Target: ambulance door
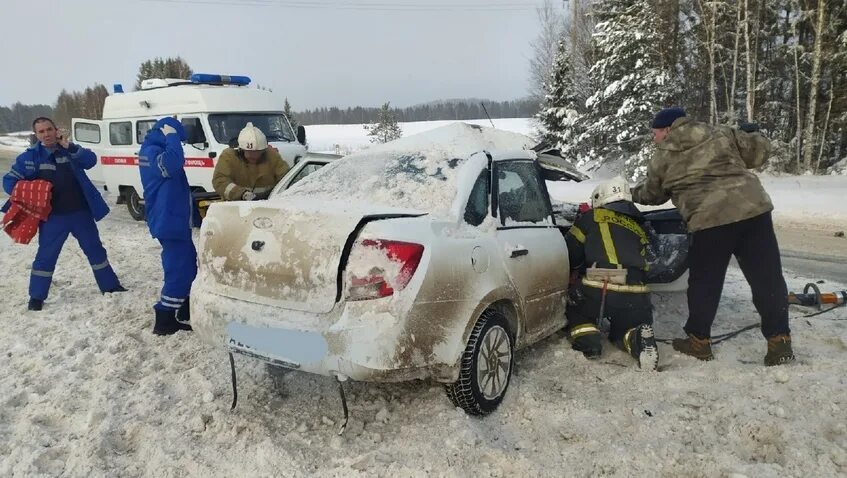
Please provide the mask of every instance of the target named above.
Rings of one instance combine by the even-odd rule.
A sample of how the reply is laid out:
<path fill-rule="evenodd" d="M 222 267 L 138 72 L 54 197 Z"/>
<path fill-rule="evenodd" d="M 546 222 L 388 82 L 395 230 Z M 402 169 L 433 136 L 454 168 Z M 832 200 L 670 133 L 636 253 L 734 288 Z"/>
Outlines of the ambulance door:
<path fill-rule="evenodd" d="M 185 157 L 185 169 L 189 185 L 195 190 L 209 192 L 213 191 L 212 182 L 216 153 L 211 149 L 207 133 L 208 129 L 199 114 L 187 114 L 178 116 L 186 132 L 187 139 L 183 146 Z"/>
<path fill-rule="evenodd" d="M 91 169 L 87 171 L 87 175 L 96 184 L 98 188 L 102 188 L 104 183 L 103 170 L 100 159 L 103 152 L 102 146 L 105 141 L 105 137 L 103 133 L 103 122 L 98 120 L 94 120 L 79 118 L 73 118 L 71 128 L 71 140 L 82 147 L 92 150 L 98 157 L 98 163 Z"/>

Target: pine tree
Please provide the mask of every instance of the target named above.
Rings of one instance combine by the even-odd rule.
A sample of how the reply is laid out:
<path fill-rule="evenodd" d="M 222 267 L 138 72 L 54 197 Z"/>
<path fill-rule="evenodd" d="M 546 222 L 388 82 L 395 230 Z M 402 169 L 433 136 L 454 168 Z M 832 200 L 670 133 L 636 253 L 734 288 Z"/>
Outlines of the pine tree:
<path fill-rule="evenodd" d="M 544 138 L 574 160 L 578 159 L 578 147 L 577 142 L 580 135 L 581 116 L 578 105 L 577 93 L 574 87 L 573 76 L 574 72 L 570 59 L 570 55 L 563 39 L 560 38 L 550 77 L 546 85 L 547 91 L 540 111 L 536 117 L 544 129 Z"/>
<path fill-rule="evenodd" d="M 177 55 L 177 57 L 164 59 L 160 57 L 143 62 L 139 67 L 135 87 L 136 91 L 140 89 L 142 80 L 154 78 L 174 78 L 187 79 L 194 73 L 186 61 Z"/>
<path fill-rule="evenodd" d="M 385 143 L 402 137 L 402 130 L 398 123 L 394 112 L 390 107 L 390 103 L 386 102 L 379 111 L 376 122 L 364 125 L 364 129 L 367 131 L 372 143 Z"/>
<path fill-rule="evenodd" d="M 596 3 L 594 12 L 598 21 L 593 37 L 595 45 L 596 59 L 589 72 L 594 92 L 586 101 L 587 119 L 581 140 L 592 142 L 591 157 L 602 162 L 612 159 L 625 158 L 626 172 L 632 177 L 638 177 L 646 171 L 646 163 L 653 148 L 648 136 L 648 124 L 653 114 L 662 107 L 666 106 L 673 93 L 669 75 L 662 63 L 655 46 L 660 42 L 654 10 L 651 0 L 600 0 Z"/>
<path fill-rule="evenodd" d="M 286 96 L 284 103 L 284 108 L 283 113 L 288 119 L 290 123 L 292 128 L 296 131 L 297 127 L 298 127 L 299 123 L 292 110 L 289 102 Z"/>

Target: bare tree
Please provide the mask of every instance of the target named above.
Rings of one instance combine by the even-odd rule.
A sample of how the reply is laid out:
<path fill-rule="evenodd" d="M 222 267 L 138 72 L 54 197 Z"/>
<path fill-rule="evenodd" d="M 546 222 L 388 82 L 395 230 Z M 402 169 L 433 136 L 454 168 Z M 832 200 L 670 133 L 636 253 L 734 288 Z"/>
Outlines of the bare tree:
<path fill-rule="evenodd" d="M 739 50 L 739 46 L 741 35 L 741 6 L 736 2 L 736 23 L 734 43 L 732 68 L 731 83 L 729 94 L 727 98 L 727 116 L 734 121 L 736 116 L 735 107 L 735 100 L 737 81 L 737 77 Z"/>
<path fill-rule="evenodd" d="M 817 7 L 817 21 L 814 29 L 815 33 L 814 51 L 812 61 L 812 70 L 810 82 L 810 86 L 809 99 L 807 103 L 807 120 L 804 135 L 804 141 L 803 160 L 806 171 L 812 171 L 812 159 L 814 148 L 815 119 L 817 107 L 817 97 L 820 80 L 820 76 L 822 55 L 822 48 L 825 24 L 826 12 L 826 0 L 819 0 Z"/>
<path fill-rule="evenodd" d="M 543 103 L 547 90 L 547 84 L 550 78 L 558 43 L 564 29 L 563 17 L 556 12 L 551 0 L 545 0 L 543 4 L 536 9 L 539 25 L 539 35 L 531 44 L 533 56 L 530 60 L 530 96 L 539 104 Z"/>
<path fill-rule="evenodd" d="M 716 92 L 717 88 L 715 76 L 715 70 L 716 66 L 715 61 L 716 40 L 717 28 L 717 1 L 708 2 L 709 9 L 704 8 L 702 1 L 696 0 L 704 21 L 705 45 L 709 62 L 709 122 L 713 124 L 717 123 L 717 103 Z"/>
<path fill-rule="evenodd" d="M 826 117 L 824 121 L 823 128 L 821 132 L 821 142 L 818 156 L 814 171 L 816 175 L 820 168 L 820 165 L 823 154 L 826 141 L 826 136 L 831 113 L 834 96 L 834 90 L 831 79 L 830 81 L 829 98 Z"/>
<path fill-rule="evenodd" d="M 801 166 L 801 144 L 802 122 L 801 98 L 800 91 L 801 88 L 800 77 L 799 57 L 798 53 L 799 45 L 793 46 L 793 53 L 795 72 L 795 96 L 796 106 L 795 110 L 796 118 L 795 139 L 796 162 L 796 171 L 800 172 Z M 792 21 L 792 32 L 794 37 L 797 38 L 797 22 L 800 21 L 799 18 Z"/>
<path fill-rule="evenodd" d="M 755 93 L 755 64 L 753 59 L 754 55 L 751 50 L 756 47 L 751 45 L 750 32 L 750 17 L 749 0 L 744 0 L 743 8 L 744 16 L 744 29 L 745 47 L 746 69 L 746 83 L 747 87 L 746 98 L 746 113 L 747 121 L 751 122 L 754 121 Z"/>

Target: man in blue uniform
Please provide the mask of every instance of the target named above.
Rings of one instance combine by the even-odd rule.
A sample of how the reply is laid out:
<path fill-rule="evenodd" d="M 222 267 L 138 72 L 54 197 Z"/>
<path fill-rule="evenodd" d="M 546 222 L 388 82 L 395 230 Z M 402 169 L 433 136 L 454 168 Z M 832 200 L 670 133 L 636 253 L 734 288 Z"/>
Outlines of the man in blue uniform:
<path fill-rule="evenodd" d="M 97 161 L 95 153 L 71 142 L 59 134 L 53 120 L 40 116 L 33 121 L 32 127 L 38 141 L 17 157 L 15 163 L 3 179 L 4 190 L 11 195 L 18 180 L 44 179 L 53 182 L 51 208 L 48 218 L 39 228 L 38 250 L 31 269 L 28 310 L 40 311 L 48 294 L 58 257 L 68 236 L 73 234 L 92 267 L 97 285 L 102 293 L 121 292 L 125 291 L 110 264 L 100 238 L 96 223 L 108 214 L 109 209 L 104 200 L 84 171 L 93 167 Z M 9 206 L 8 201 L 1 211 L 6 211 Z"/>
<path fill-rule="evenodd" d="M 164 271 L 164 282 L 159 301 L 154 305 L 155 315 L 154 335 L 171 335 L 180 330 L 190 331 L 188 299 L 192 282 L 197 274 L 197 256 L 191 234 L 193 199 L 184 168 L 185 160 L 182 144 L 186 139 L 186 133 L 180 121 L 172 117 L 166 117 L 159 120 L 147 134 L 139 152 L 139 166 L 145 204 L 146 219 L 151 235 L 162 244 L 161 258 Z"/>

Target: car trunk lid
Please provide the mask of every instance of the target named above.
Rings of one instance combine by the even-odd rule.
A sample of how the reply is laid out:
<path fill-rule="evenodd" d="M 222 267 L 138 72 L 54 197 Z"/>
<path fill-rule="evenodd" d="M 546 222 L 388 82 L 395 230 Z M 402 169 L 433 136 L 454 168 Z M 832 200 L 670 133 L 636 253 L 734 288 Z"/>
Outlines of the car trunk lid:
<path fill-rule="evenodd" d="M 211 292 L 242 300 L 313 313 L 326 313 L 331 311 L 341 294 L 340 272 L 357 234 L 367 222 L 384 218 L 416 216 L 424 213 L 381 206 L 367 206 L 334 202 L 297 201 L 289 197 L 285 201 L 217 203 L 213 205 L 204 221 L 200 246 L 200 275 Z"/>

